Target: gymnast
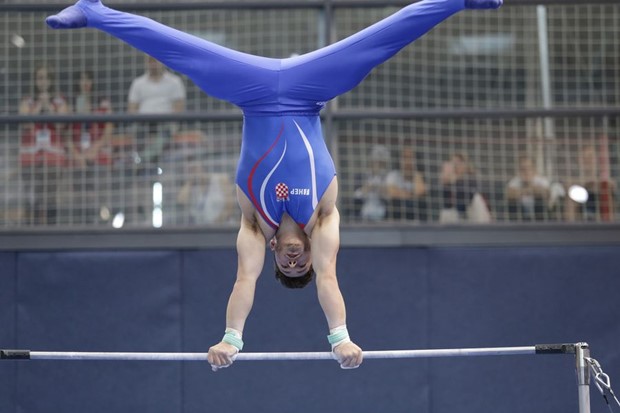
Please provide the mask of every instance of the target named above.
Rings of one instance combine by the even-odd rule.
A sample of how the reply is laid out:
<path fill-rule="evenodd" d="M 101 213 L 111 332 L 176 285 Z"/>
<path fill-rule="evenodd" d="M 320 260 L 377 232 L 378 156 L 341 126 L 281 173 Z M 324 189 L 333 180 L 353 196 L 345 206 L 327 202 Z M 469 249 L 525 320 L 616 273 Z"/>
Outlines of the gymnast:
<path fill-rule="evenodd" d="M 316 273 L 317 296 L 329 326 L 328 341 L 331 345 L 333 355 L 343 369 L 356 368 L 362 363 L 362 351 L 350 338 L 347 330 L 345 305 L 336 276 L 336 260 L 339 247 L 339 215 L 336 205 L 338 186 L 334 164 L 323 139 L 319 113 L 328 101 L 354 88 L 378 65 L 452 15 L 464 9 L 488 9 L 501 7 L 503 0 L 424 0 L 410 5 L 379 22 L 341 41 L 303 55 L 282 59 L 255 56 L 228 49 L 163 25 L 147 18 L 114 10 L 105 6 L 98 0 L 82 0 L 45 20 L 52 29 L 89 27 L 103 31 L 154 57 L 172 69 L 186 75 L 207 94 L 232 103 L 242 109 L 244 117 L 242 147 L 236 175 L 237 195 L 242 214 L 236 245 L 238 256 L 237 278 L 227 305 L 225 334 L 221 341 L 209 349 L 208 360 L 214 370 L 230 366 L 243 346 L 242 333 L 254 299 L 256 282 L 263 269 L 267 241 L 274 254 L 276 278 L 287 288 L 301 288 L 308 284 Z"/>

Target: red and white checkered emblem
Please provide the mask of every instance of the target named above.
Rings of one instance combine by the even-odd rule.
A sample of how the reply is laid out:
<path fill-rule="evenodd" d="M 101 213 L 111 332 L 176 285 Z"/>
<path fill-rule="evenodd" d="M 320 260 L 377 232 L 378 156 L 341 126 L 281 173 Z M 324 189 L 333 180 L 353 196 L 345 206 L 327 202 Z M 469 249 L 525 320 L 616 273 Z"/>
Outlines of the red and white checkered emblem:
<path fill-rule="evenodd" d="M 276 196 L 277 201 L 285 201 L 289 200 L 289 190 L 287 185 L 283 183 L 278 183 L 275 188 Z"/>

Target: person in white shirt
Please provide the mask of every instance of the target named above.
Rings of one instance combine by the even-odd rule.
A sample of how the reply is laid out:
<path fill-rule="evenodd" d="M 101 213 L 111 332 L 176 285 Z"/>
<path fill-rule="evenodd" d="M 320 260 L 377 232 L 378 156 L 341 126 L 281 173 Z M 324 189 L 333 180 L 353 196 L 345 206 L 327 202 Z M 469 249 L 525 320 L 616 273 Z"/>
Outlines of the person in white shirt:
<path fill-rule="evenodd" d="M 150 114 L 155 113 L 177 113 L 185 110 L 186 90 L 183 82 L 180 77 L 169 72 L 162 63 L 149 56 L 145 56 L 146 72 L 142 75 L 134 79 L 129 89 L 128 102 L 128 113 Z"/>
<path fill-rule="evenodd" d="M 374 145 L 371 149 L 366 175 L 362 184 L 355 192 L 356 203 L 359 217 L 365 221 L 380 221 L 387 219 L 388 201 L 388 179 L 394 181 L 396 175 L 391 168 L 391 157 L 389 149 L 383 145 Z"/>
<path fill-rule="evenodd" d="M 146 72 L 133 80 L 129 90 L 128 99 L 128 113 L 155 114 L 178 113 L 185 110 L 186 94 L 185 85 L 180 77 L 168 71 L 162 63 L 150 56 L 145 55 Z M 157 162 L 166 144 L 177 129 L 177 124 L 148 123 L 139 128 L 136 133 L 138 152 L 139 156 L 147 163 L 152 162 Z"/>

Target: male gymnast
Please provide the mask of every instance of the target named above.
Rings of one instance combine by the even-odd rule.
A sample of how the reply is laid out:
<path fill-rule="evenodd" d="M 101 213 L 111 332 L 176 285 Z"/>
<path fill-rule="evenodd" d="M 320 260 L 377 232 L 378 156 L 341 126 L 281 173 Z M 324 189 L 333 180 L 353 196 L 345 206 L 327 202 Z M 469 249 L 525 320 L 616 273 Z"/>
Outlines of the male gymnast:
<path fill-rule="evenodd" d="M 339 247 L 339 215 L 336 205 L 338 186 L 334 164 L 323 139 L 319 113 L 328 101 L 350 90 L 360 83 L 372 69 L 452 15 L 464 9 L 488 9 L 501 7 L 503 0 L 424 0 L 408 6 L 379 22 L 336 43 L 303 55 L 282 59 L 255 56 L 228 49 L 163 25 L 147 18 L 114 10 L 105 6 L 98 0 L 82 0 L 47 19 L 47 24 L 54 28 L 93 27 L 120 39 L 157 59 L 172 69 L 186 75 L 207 94 L 230 102 L 242 109 L 244 117 L 242 148 L 236 176 L 237 196 L 242 215 L 237 241 L 238 262 L 237 277 L 227 306 L 225 335 L 221 341 L 209 349 L 208 360 L 214 370 L 230 366 L 243 346 L 242 333 L 254 299 L 256 282 L 263 269 L 266 241 L 274 252 L 277 279 L 288 288 L 299 288 L 309 284 L 315 272 L 318 297 L 330 330 L 328 338 L 334 356 L 342 368 L 356 368 L 362 363 L 363 351 L 350 339 L 346 326 L 345 304 L 336 278 L 336 260 Z"/>

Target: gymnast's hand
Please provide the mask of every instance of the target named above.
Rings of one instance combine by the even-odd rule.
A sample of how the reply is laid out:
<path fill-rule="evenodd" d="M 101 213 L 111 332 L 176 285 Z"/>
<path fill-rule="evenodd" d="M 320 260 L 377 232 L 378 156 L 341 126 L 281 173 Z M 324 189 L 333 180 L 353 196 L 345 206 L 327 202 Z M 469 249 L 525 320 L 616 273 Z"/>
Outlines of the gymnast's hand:
<path fill-rule="evenodd" d="M 236 347 L 223 341 L 211 347 L 208 352 L 208 361 L 211 366 L 213 371 L 228 367 L 233 363 L 239 351 Z"/>
<path fill-rule="evenodd" d="M 359 367 L 363 360 L 363 353 L 361 348 L 351 341 L 349 341 L 336 346 L 333 350 L 333 354 L 336 359 L 340 364 L 341 368 L 346 369 L 353 369 Z"/>

